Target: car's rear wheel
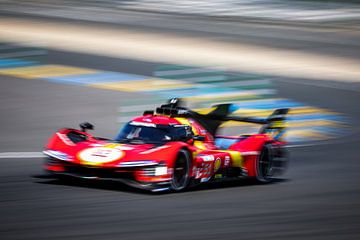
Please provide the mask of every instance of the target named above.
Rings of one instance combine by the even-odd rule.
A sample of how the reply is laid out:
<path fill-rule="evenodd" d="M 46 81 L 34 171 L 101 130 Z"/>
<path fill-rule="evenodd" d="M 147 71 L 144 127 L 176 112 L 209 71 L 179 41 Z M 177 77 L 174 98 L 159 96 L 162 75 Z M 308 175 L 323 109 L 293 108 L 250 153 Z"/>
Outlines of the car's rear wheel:
<path fill-rule="evenodd" d="M 260 154 L 257 159 L 256 164 L 256 177 L 257 181 L 263 183 L 267 183 L 271 181 L 272 180 L 273 172 L 273 168 L 272 170 L 273 164 L 273 159 L 272 148 L 271 144 L 267 143 L 263 147 Z"/>
<path fill-rule="evenodd" d="M 180 150 L 174 164 L 174 168 L 171 181 L 171 189 L 175 191 L 178 191 L 183 190 L 188 186 L 190 178 L 190 172 L 191 160 L 190 153 L 183 149 L 181 150 Z"/>

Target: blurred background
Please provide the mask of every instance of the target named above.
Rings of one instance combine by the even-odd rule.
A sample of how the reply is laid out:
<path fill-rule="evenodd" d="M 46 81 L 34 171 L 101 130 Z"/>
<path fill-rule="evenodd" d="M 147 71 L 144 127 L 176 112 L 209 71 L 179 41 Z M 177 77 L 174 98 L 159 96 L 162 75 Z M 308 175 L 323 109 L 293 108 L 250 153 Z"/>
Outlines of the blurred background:
<path fill-rule="evenodd" d="M 211 239 L 220 238 L 239 239 L 262 238 L 277 239 L 358 239 L 360 234 L 359 177 L 359 134 L 360 112 L 358 107 L 360 87 L 360 1 L 354 0 L 212 0 L 106 0 L 102 1 L 86 0 L 24 0 L 10 1 L 0 0 L 0 157 L 3 166 L 0 170 L 1 209 L 3 222 L 0 227 L 1 239 L 43 239 L 56 238 L 99 239 L 163 239 L 168 238 Z M 124 123 L 146 110 L 152 109 L 172 97 L 183 97 L 191 108 L 204 112 L 216 103 L 233 103 L 232 115 L 265 118 L 276 108 L 290 108 L 286 138 L 291 156 L 291 165 L 283 180 L 269 185 L 254 185 L 242 182 L 207 185 L 184 193 L 168 195 L 153 195 L 112 184 L 79 182 L 65 184 L 44 178 L 41 169 L 43 146 L 52 133 L 63 127 L 76 127 L 80 122 L 87 121 L 95 124 L 95 135 L 112 138 Z M 257 126 L 230 122 L 223 124 L 222 132 L 228 134 L 252 133 L 257 131 Z"/>

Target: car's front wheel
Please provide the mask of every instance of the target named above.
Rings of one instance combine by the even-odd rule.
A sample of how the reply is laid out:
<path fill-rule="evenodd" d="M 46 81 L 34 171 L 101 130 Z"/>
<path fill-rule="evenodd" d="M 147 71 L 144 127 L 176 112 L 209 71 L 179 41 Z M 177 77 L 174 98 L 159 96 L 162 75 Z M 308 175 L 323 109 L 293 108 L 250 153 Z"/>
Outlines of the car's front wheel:
<path fill-rule="evenodd" d="M 175 191 L 178 191 L 183 190 L 188 186 L 190 178 L 191 157 L 189 152 L 183 149 L 181 150 L 180 150 L 174 164 L 174 167 L 171 182 L 171 189 Z"/>

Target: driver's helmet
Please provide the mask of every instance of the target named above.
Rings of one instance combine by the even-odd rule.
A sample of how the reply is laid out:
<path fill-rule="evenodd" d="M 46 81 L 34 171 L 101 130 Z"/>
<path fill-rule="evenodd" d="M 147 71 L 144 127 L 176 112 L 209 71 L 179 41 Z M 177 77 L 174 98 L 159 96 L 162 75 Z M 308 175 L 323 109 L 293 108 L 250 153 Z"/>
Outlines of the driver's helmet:
<path fill-rule="evenodd" d="M 193 139 L 194 134 L 191 127 L 188 125 L 179 125 L 174 127 L 176 138 L 182 141 L 186 142 Z"/>

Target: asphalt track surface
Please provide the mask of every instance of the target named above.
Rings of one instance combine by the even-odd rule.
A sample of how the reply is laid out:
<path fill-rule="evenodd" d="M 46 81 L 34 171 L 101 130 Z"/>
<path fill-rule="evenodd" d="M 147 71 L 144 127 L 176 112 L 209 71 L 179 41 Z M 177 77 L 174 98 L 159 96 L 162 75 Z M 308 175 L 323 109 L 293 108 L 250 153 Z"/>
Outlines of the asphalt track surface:
<path fill-rule="evenodd" d="M 319 87 L 279 81 L 276 85 L 280 96 L 288 97 L 322 107 L 326 107 L 347 114 L 352 124 L 353 135 L 319 145 L 291 148 L 291 165 L 283 179 L 269 185 L 258 185 L 245 181 L 230 183 L 205 185 L 183 193 L 173 194 L 151 194 L 114 183 L 76 181 L 64 183 L 46 178 L 41 169 L 42 158 L 24 158 L 0 159 L 0 208 L 1 216 L 0 233 L 1 239 L 191 239 L 359 239 L 360 233 L 359 136 L 360 111 L 357 105 L 360 92 L 331 88 Z M 126 93 L 68 85 L 64 85 L 38 80 L 27 80 L 1 76 L 0 101 L 1 152 L 36 152 L 41 150 L 48 137 L 57 129 L 64 126 L 73 127 L 85 120 L 96 124 L 95 135 L 110 137 L 115 136 L 119 127 L 116 122 L 118 104 L 133 96 Z M 107 63 L 115 60 L 90 56 L 56 52 L 49 52 L 48 62 L 69 60 L 68 64 L 87 65 L 89 58 L 100 68 L 109 68 Z M 137 63 L 138 69 L 128 70 L 144 74 L 153 68 L 153 64 L 121 60 L 116 60 L 112 70 L 117 65 L 121 71 Z"/>

